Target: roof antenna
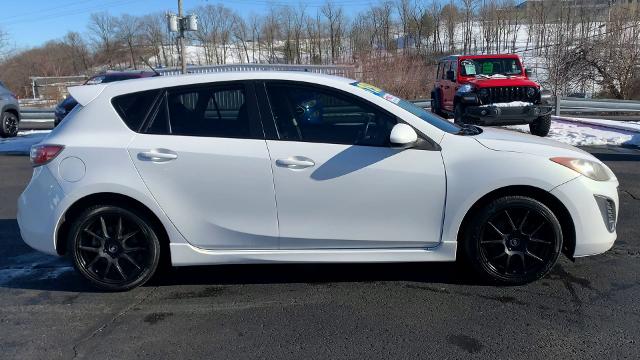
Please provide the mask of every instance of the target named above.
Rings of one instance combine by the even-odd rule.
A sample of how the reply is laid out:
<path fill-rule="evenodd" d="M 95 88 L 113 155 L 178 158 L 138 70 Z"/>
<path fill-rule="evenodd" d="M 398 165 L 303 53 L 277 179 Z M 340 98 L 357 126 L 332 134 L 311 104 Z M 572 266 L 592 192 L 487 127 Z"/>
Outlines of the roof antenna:
<path fill-rule="evenodd" d="M 151 65 L 148 61 L 141 56 L 140 55 L 140 59 L 157 75 L 155 76 L 161 76 L 161 74 L 152 66 Z"/>

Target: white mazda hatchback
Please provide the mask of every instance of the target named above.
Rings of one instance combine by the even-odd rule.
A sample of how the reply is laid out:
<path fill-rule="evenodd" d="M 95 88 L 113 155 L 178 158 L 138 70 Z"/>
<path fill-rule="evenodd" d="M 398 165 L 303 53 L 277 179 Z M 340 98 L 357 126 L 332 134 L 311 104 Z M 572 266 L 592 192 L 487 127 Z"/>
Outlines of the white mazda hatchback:
<path fill-rule="evenodd" d="M 282 262 L 400 262 L 453 261 L 460 256 L 492 283 L 522 284 L 547 275 L 562 251 L 571 258 L 601 253 L 610 249 L 615 240 L 618 204 L 617 179 L 608 167 L 584 151 L 546 139 L 510 131 L 453 124 L 374 86 L 348 79 L 301 72 L 242 72 L 152 78 L 69 88 L 79 104 L 41 144 L 32 147 L 33 178 L 19 199 L 18 220 L 23 240 L 35 249 L 51 254 L 69 255 L 79 272 L 93 284 L 108 290 L 126 290 L 147 282 L 164 258 L 174 266 Z"/>

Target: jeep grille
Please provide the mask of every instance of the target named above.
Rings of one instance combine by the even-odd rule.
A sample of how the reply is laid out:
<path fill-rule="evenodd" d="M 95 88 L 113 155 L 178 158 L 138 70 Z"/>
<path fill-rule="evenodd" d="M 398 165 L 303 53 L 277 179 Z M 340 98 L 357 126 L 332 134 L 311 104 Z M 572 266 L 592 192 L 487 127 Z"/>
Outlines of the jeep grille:
<path fill-rule="evenodd" d="M 538 94 L 537 88 L 534 96 L 530 98 L 527 94 L 527 90 L 532 87 L 493 87 L 489 88 L 484 88 L 487 90 L 481 89 L 480 93 L 482 102 L 483 104 L 500 103 L 506 102 L 519 101 L 536 102 Z"/>

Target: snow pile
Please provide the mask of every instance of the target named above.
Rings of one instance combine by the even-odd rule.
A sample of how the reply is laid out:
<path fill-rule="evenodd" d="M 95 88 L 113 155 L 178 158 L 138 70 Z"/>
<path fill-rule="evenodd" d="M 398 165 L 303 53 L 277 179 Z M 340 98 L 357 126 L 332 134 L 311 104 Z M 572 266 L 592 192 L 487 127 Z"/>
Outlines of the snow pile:
<path fill-rule="evenodd" d="M 521 107 L 530 106 L 534 105 L 530 102 L 514 101 L 510 102 L 502 103 L 494 103 L 486 105 L 478 106 L 481 107 L 498 107 L 502 108 L 515 107 Z"/>
<path fill-rule="evenodd" d="M 608 128 L 577 122 L 572 122 L 555 119 L 552 122 L 550 131 L 548 138 L 575 146 L 606 145 L 610 145 L 640 147 L 640 131 L 636 132 L 625 130 L 612 128 Z M 523 132 L 529 133 L 529 125 L 513 125 L 506 128 Z"/>
<path fill-rule="evenodd" d="M 20 131 L 17 137 L 13 138 L 0 138 L 0 154 L 4 153 L 13 154 L 29 154 L 31 146 L 40 142 L 47 136 L 50 130 L 31 130 L 29 131 Z"/>

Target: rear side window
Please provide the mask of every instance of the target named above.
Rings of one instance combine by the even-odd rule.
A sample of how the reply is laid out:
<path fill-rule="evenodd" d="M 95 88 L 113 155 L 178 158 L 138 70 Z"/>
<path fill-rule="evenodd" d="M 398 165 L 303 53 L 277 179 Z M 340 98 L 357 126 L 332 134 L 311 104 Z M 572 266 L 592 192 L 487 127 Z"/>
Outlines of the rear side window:
<path fill-rule="evenodd" d="M 230 84 L 188 88 L 174 88 L 167 91 L 163 100 L 159 105 L 156 112 L 151 116 L 147 128 L 144 132 L 151 134 L 155 134 L 233 138 L 255 138 L 258 132 L 254 123 L 251 119 L 245 94 L 245 87 L 241 84 Z"/>
<path fill-rule="evenodd" d="M 159 90 L 150 90 L 152 91 L 147 91 L 122 95 L 112 99 L 112 103 L 116 111 L 128 127 L 132 130 L 138 132 L 147 116 L 151 110 L 156 99 L 159 93 Z"/>

